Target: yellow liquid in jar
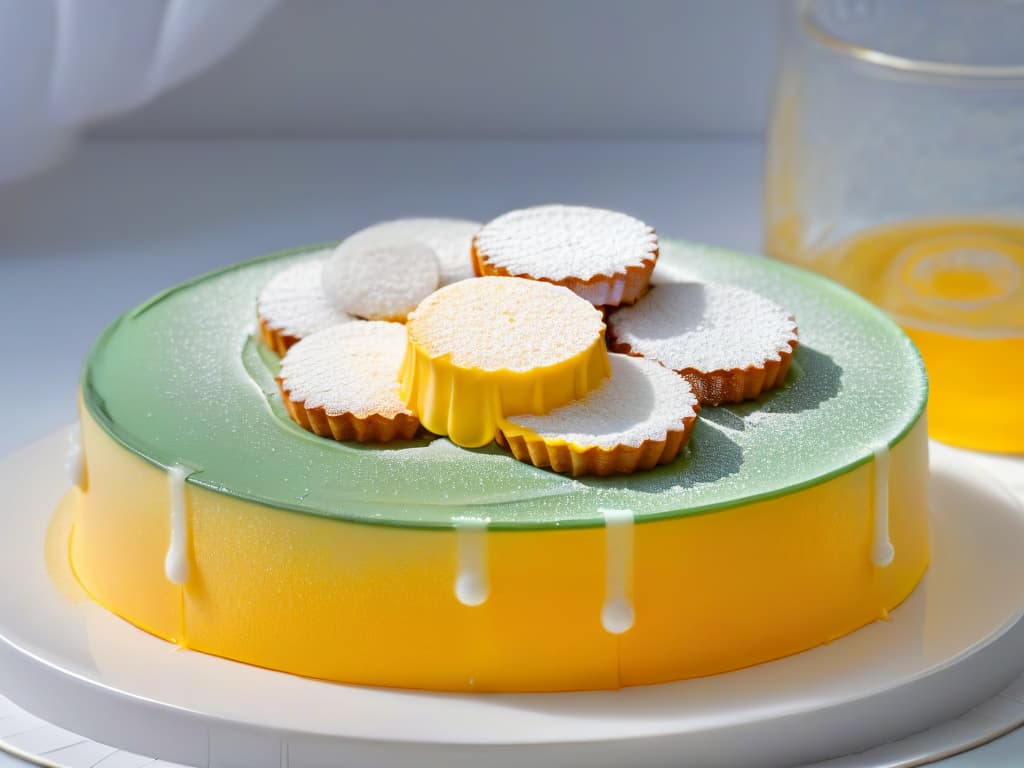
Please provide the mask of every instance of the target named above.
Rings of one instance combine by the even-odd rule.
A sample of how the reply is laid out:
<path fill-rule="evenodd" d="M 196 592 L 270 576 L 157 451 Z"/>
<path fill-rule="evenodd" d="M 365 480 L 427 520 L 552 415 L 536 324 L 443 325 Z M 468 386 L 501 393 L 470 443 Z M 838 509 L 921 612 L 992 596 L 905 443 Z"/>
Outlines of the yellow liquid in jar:
<path fill-rule="evenodd" d="M 983 450 L 1024 453 L 1024 220 L 970 219 L 914 220 L 872 229 L 826 249 L 804 254 L 783 246 L 787 239 L 780 231 L 768 245 L 772 256 L 816 270 L 850 287 L 891 314 L 921 350 L 930 378 L 929 431 L 933 438 L 955 445 Z"/>

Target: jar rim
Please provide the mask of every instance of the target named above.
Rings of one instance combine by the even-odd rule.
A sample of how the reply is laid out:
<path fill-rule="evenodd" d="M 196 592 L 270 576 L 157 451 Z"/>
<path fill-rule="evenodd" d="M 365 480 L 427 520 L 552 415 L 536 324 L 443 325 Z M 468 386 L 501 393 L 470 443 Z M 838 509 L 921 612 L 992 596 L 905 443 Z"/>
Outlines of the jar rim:
<path fill-rule="evenodd" d="M 971 79 L 1024 79 L 1024 65 L 980 65 L 955 63 L 901 56 L 847 40 L 826 29 L 811 11 L 817 0 L 800 0 L 799 9 L 800 22 L 804 32 L 818 43 L 840 55 L 867 63 L 880 68 L 921 75 Z"/>

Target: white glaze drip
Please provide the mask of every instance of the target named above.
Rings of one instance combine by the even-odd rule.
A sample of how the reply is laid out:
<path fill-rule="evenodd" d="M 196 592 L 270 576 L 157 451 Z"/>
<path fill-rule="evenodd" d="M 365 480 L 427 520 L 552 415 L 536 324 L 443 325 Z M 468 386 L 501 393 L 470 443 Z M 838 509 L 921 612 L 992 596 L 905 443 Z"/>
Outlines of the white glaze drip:
<path fill-rule="evenodd" d="M 874 449 L 874 498 L 873 502 L 874 510 L 872 557 L 873 564 L 878 567 L 887 567 L 893 562 L 895 551 L 890 539 L 889 522 L 889 447 L 884 444 Z"/>
<path fill-rule="evenodd" d="M 617 509 L 602 509 L 606 527 L 606 576 L 605 599 L 601 617 L 603 627 L 608 633 L 621 634 L 629 630 L 634 624 L 635 614 L 632 599 L 633 577 L 633 527 L 634 519 L 632 511 Z"/>
<path fill-rule="evenodd" d="M 486 530 L 490 519 L 458 518 L 455 520 L 457 540 L 457 566 L 454 590 L 456 597 L 460 603 L 472 607 L 481 605 L 487 600 L 490 589 L 487 559 Z"/>
<path fill-rule="evenodd" d="M 180 585 L 186 584 L 189 576 L 189 530 L 185 492 L 185 482 L 190 470 L 182 466 L 176 465 L 169 468 L 168 475 L 170 502 L 170 540 L 165 560 L 165 574 L 168 581 Z"/>
<path fill-rule="evenodd" d="M 69 441 L 66 459 L 66 470 L 70 481 L 74 486 L 84 490 L 84 455 L 81 443 L 81 432 L 80 425 L 76 424 L 74 428 L 69 432 Z"/>

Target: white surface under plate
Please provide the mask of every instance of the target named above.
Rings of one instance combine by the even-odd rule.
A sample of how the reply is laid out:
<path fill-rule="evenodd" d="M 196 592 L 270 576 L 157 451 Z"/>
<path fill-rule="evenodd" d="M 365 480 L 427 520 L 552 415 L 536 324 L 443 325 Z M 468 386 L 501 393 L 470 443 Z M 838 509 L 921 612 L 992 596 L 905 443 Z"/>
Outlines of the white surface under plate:
<path fill-rule="evenodd" d="M 865 750 L 953 718 L 996 695 L 1024 671 L 1024 595 L 1006 586 L 1024 584 L 1024 512 L 1016 498 L 941 447 L 933 452 L 933 565 L 921 585 L 888 622 L 879 622 L 835 643 L 782 660 L 726 675 L 614 692 L 498 695 L 439 694 L 335 685 L 276 673 L 196 653 L 183 652 L 128 625 L 86 599 L 68 571 L 66 552 L 67 521 L 52 515 L 64 488 L 62 431 L 0 462 L 0 485 L 7 491 L 0 505 L 0 584 L 16 586 L 0 590 L 0 676 L 4 693 L 22 708 L 79 734 L 132 751 L 197 766 L 307 766 L 632 765 L 758 766 L 791 765 Z"/>

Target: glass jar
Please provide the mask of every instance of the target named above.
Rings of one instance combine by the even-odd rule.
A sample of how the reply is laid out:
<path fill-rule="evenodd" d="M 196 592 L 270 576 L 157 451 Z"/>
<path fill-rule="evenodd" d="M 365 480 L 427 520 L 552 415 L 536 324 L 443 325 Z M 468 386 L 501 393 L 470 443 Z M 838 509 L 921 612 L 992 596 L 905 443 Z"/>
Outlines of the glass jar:
<path fill-rule="evenodd" d="M 951 444 L 985 450 L 1024 453 L 1024 3 L 1019 0 L 806 0 L 798 4 L 780 72 L 770 136 L 765 199 L 765 247 L 771 256 L 821 272 L 876 302 L 904 327 L 923 355 L 931 380 L 930 435 Z"/>

